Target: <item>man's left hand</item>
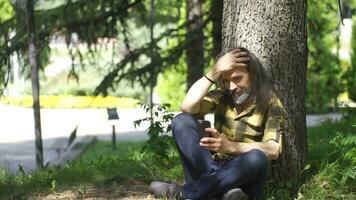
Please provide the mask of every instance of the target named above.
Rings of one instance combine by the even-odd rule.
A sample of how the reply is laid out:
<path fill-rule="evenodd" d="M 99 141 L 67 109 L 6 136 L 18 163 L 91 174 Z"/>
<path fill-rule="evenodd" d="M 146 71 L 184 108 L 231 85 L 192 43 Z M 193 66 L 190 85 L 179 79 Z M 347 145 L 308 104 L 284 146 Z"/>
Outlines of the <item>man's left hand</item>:
<path fill-rule="evenodd" d="M 228 140 L 214 128 L 207 128 L 204 130 L 210 133 L 211 133 L 212 137 L 205 137 L 201 139 L 199 145 L 211 151 L 222 153 L 229 153 L 230 151 L 230 145 L 231 147 L 232 142 Z"/>

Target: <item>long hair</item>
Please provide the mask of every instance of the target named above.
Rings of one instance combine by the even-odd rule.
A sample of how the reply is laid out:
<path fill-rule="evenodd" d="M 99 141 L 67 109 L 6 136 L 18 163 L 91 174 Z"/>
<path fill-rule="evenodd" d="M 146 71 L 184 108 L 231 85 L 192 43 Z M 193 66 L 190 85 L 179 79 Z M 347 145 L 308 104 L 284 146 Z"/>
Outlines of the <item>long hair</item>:
<path fill-rule="evenodd" d="M 269 79 L 265 70 L 262 65 L 254 54 L 247 49 L 243 47 L 239 47 L 230 49 L 221 53 L 216 57 L 216 61 L 222 56 L 226 53 L 231 51 L 235 49 L 241 49 L 246 52 L 247 52 L 250 59 L 247 63 L 247 70 L 249 74 L 250 78 L 250 82 L 251 96 L 256 98 L 256 105 L 260 106 L 262 109 L 266 109 L 270 105 L 273 95 L 275 95 L 275 91 Z M 223 90 L 225 94 L 231 97 L 231 95 L 229 91 L 226 87 L 222 78 L 222 76 L 220 76 L 217 82 L 218 87 L 219 87 Z"/>

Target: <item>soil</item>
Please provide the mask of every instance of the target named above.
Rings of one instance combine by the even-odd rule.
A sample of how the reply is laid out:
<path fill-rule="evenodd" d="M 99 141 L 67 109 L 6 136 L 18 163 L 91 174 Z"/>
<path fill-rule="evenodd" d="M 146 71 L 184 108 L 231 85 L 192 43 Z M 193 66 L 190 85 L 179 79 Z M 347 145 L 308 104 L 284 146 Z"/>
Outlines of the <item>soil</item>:
<path fill-rule="evenodd" d="M 91 200 L 104 199 L 109 199 L 132 200 L 155 200 L 154 196 L 149 193 L 148 185 L 144 183 L 132 181 L 131 182 L 127 182 L 123 185 L 121 184 L 115 184 L 100 186 L 82 186 L 76 187 L 72 189 L 65 190 L 58 192 L 54 192 L 50 194 L 38 194 L 37 196 L 33 196 L 28 199 L 37 200 L 57 200 L 86 199 Z"/>

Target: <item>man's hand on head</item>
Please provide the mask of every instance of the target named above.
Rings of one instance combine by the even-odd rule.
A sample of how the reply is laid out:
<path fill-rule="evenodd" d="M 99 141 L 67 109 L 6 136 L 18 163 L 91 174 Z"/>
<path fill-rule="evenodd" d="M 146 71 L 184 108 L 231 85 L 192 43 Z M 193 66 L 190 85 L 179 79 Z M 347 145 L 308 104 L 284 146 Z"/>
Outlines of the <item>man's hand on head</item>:
<path fill-rule="evenodd" d="M 232 142 L 227 139 L 215 129 L 213 128 L 207 128 L 204 130 L 208 132 L 213 136 L 211 137 L 203 137 L 200 141 L 199 145 L 211 151 L 222 153 L 230 153 L 230 149 Z"/>
<path fill-rule="evenodd" d="M 235 49 L 231 51 L 224 54 L 223 56 L 218 59 L 214 66 L 214 70 L 221 73 L 224 72 L 228 71 L 236 67 L 247 67 L 247 63 L 246 62 L 250 60 L 248 53 L 240 49 Z"/>

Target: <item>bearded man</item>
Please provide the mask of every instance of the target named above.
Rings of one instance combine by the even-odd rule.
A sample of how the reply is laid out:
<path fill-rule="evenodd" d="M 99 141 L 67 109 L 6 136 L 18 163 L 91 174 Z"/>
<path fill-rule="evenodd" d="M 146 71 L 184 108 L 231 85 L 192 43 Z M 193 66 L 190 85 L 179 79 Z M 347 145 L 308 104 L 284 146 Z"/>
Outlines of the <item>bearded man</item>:
<path fill-rule="evenodd" d="M 244 48 L 235 48 L 220 55 L 211 70 L 203 77 L 195 82 L 189 90 L 182 103 L 181 108 L 183 112 L 175 117 L 172 122 L 172 130 L 184 170 L 185 183 L 181 186 L 177 184 L 156 181 L 151 183 L 150 189 L 156 196 L 177 199 L 220 199 L 227 200 L 250 199 L 259 199 L 262 195 L 262 189 L 266 179 L 268 161 L 277 159 L 282 150 L 282 137 L 285 125 L 285 110 L 270 82 L 264 69 L 254 54 Z M 207 135 L 202 138 L 199 129 L 199 121 L 209 112 L 214 112 L 214 128 L 205 128 Z M 208 90 L 217 82 L 218 88 L 210 91 Z"/>

